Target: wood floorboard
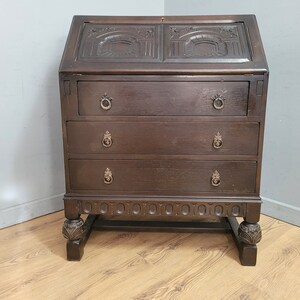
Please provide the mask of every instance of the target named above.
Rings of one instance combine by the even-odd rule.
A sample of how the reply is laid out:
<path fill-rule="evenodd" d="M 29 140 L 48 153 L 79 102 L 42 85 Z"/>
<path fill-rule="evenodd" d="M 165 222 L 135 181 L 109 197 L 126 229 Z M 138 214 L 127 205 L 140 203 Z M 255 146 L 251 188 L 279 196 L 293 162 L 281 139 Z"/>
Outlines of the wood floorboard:
<path fill-rule="evenodd" d="M 256 299 L 280 299 L 296 300 L 300 299 L 300 228 L 265 216 L 261 216 L 263 239 L 258 245 L 258 259 L 256 268 L 241 266 L 238 260 L 238 253 L 231 235 L 227 233 L 188 233 L 93 231 L 85 247 L 85 254 L 80 262 L 66 262 L 65 241 L 61 234 L 61 227 L 64 219 L 63 212 L 58 212 L 1 230 L 0 235 L 0 299 L 99 299 L 104 300 L 125 299 L 142 300 L 165 299 L 211 300 L 218 299 Z"/>

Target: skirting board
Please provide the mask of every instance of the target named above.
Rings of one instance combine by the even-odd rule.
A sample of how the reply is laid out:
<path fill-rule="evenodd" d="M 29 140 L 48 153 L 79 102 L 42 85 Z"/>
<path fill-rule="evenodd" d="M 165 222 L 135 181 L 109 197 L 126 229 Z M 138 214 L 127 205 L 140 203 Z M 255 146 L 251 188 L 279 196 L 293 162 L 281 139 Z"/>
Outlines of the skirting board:
<path fill-rule="evenodd" d="M 38 217 L 46 214 L 61 210 L 63 209 L 63 194 L 58 194 L 60 195 L 56 195 L 49 197 L 45 198 L 36 200 L 11 207 L 2 209 L 0 211 L 0 228 L 4 228 L 16 224 Z"/>
<path fill-rule="evenodd" d="M 269 216 L 283 221 L 297 226 L 300 226 L 300 207 L 293 206 L 288 204 L 284 203 L 271 199 L 262 196 L 261 198 L 263 202 L 262 207 L 262 213 Z"/>

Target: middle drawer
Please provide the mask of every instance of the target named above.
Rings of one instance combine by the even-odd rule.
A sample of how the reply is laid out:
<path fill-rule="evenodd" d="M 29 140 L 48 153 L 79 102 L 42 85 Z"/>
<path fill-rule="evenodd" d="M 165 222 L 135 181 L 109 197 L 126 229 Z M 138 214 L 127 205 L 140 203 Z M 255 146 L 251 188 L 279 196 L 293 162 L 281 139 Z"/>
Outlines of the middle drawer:
<path fill-rule="evenodd" d="M 209 154 L 216 155 L 220 154 L 227 155 L 257 155 L 258 147 L 259 124 L 254 122 L 84 122 L 68 121 L 67 126 L 68 152 L 74 154 L 152 154 L 165 155 L 169 154 L 176 155 L 196 155 Z"/>

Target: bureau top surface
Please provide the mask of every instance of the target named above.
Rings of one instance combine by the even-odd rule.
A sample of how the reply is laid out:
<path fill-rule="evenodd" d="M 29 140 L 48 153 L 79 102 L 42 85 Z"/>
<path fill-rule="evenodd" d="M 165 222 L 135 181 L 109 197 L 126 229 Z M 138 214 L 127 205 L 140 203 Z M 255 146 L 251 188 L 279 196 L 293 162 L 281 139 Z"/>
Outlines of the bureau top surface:
<path fill-rule="evenodd" d="M 251 15 L 238 15 L 234 16 L 181 16 L 145 17 L 74 16 L 60 67 L 60 72 L 67 73 L 102 74 L 233 74 L 264 73 L 268 71 L 267 64 L 255 16 Z"/>

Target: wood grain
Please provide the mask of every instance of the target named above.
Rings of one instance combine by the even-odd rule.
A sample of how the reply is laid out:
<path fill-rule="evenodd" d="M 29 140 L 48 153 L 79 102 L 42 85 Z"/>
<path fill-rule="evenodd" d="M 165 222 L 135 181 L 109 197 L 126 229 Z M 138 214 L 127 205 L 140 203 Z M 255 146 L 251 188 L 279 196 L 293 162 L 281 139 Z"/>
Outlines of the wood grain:
<path fill-rule="evenodd" d="M 162 84 L 159 82 L 138 82 L 110 82 L 78 81 L 78 111 L 79 115 L 94 116 L 194 116 L 200 115 L 221 116 L 243 116 L 247 115 L 247 110 L 249 82 L 165 82 Z M 212 104 L 212 98 L 220 94 L 225 100 L 224 108 L 220 110 L 215 109 Z M 100 108 L 100 100 L 106 93 L 112 100 L 112 107 L 108 110 L 104 110 Z"/>
<path fill-rule="evenodd" d="M 182 122 L 178 120 L 175 122 L 71 122 L 67 122 L 68 152 L 74 154 L 132 154 L 175 155 L 257 155 L 258 147 L 259 123 L 247 122 Z M 107 130 L 111 134 L 112 142 L 111 147 L 103 147 L 102 140 Z M 213 143 L 215 136 L 219 131 L 222 141 L 222 146 L 217 149 L 213 147 Z"/>
<path fill-rule="evenodd" d="M 220 195 L 228 193 L 233 196 L 239 193 L 253 195 L 255 191 L 256 165 L 256 161 L 234 161 L 230 162 L 226 161 L 200 161 L 152 160 L 79 160 L 73 159 L 69 161 L 70 174 L 69 174 L 72 191 L 86 194 L 90 193 L 97 194 L 112 194 L 112 192 L 123 195 L 127 193 L 138 192 L 143 195 L 150 191 L 151 193 L 155 192 L 159 195 L 166 193 L 171 193 L 174 195 L 185 195 L 192 193 L 199 195 L 204 192 L 208 192 L 214 195 Z M 212 186 L 211 181 L 212 174 L 216 170 L 220 173 L 220 186 Z M 112 184 L 105 184 L 103 179 L 107 167 L 112 172 L 113 180 Z"/>
<path fill-rule="evenodd" d="M 264 238 L 258 245 L 259 252 L 257 267 L 244 267 L 240 265 L 237 250 L 230 234 L 218 233 L 182 233 L 104 232 L 93 231 L 85 250 L 85 254 L 80 262 L 70 262 L 66 260 L 65 241 L 61 234 L 61 225 L 64 219 L 62 211 L 20 224 L 0 231 L 0 265 L 1 269 L 0 290 L 0 299 L 100 299 L 104 300 L 125 299 L 145 300 L 160 299 L 276 299 L 300 299 L 300 228 L 299 228 L 262 215 L 261 223 Z"/>

